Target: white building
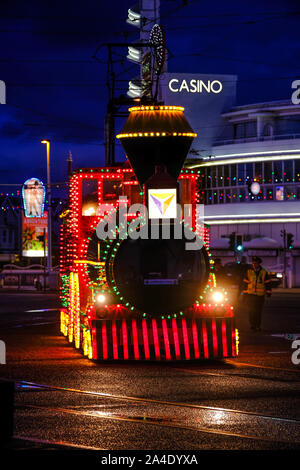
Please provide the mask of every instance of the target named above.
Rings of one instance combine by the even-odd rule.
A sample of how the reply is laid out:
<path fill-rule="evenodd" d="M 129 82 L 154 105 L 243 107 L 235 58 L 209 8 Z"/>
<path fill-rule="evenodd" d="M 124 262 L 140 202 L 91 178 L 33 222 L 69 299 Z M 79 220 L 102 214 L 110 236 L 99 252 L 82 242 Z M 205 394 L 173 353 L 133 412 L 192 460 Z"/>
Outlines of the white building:
<path fill-rule="evenodd" d="M 225 262 L 233 260 L 235 255 L 228 247 L 229 236 L 234 232 L 241 237 L 245 256 L 258 255 L 262 257 L 264 266 L 276 270 L 283 269 L 283 239 L 280 232 L 284 230 L 293 236 L 293 248 L 287 250 L 287 271 L 293 286 L 300 286 L 300 105 L 294 105 L 288 100 L 234 107 L 222 115 L 223 124 L 220 128 L 219 137 L 215 139 L 210 156 L 202 158 L 201 162 L 188 165 L 202 170 L 203 182 L 201 190 L 202 198 L 205 205 L 205 220 L 211 227 L 211 246 L 215 255 L 217 254 Z"/>

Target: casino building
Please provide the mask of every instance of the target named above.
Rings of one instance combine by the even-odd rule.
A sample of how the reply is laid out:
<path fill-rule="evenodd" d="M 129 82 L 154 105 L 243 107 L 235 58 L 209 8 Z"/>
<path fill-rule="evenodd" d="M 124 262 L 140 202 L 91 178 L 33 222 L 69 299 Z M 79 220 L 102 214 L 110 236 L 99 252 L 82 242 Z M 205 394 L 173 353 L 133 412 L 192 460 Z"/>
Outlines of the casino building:
<path fill-rule="evenodd" d="M 200 159 L 187 162 L 187 166 L 200 169 L 202 173 L 202 201 L 205 205 L 205 222 L 210 225 L 210 239 L 214 255 L 220 257 L 224 263 L 230 262 L 244 254 L 249 258 L 254 255 L 259 255 L 263 260 L 264 266 L 274 271 L 282 271 L 284 267 L 283 240 L 282 231 L 289 235 L 289 246 L 286 246 L 286 269 L 289 286 L 300 286 L 300 105 L 294 105 L 290 100 L 261 103 L 234 107 L 221 115 L 222 122 L 214 139 L 210 154 Z M 235 253 L 229 246 L 233 232 L 241 245 L 239 254 Z"/>

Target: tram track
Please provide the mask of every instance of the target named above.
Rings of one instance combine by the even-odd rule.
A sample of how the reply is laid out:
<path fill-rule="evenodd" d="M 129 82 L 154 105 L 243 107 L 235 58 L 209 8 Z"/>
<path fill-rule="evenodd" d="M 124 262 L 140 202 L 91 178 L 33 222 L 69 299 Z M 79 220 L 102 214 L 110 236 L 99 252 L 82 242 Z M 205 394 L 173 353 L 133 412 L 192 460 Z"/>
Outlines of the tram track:
<path fill-rule="evenodd" d="M 19 381 L 20 386 L 34 387 L 35 391 L 52 391 L 83 395 L 114 402 L 113 408 L 109 403 L 99 404 L 99 402 L 85 405 L 52 406 L 28 403 L 19 403 L 16 408 L 20 413 L 31 410 L 37 413 L 49 415 L 66 414 L 82 418 L 108 420 L 186 430 L 202 433 L 244 439 L 269 442 L 296 444 L 300 446 L 300 420 L 264 414 L 243 410 L 179 402 L 172 402 L 141 397 L 121 395 L 40 384 L 31 382 Z M 282 426 L 284 426 L 286 431 L 282 436 Z"/>
<path fill-rule="evenodd" d="M 36 391 L 44 390 L 49 391 L 53 390 L 86 395 L 115 400 L 120 400 L 142 402 L 153 404 L 167 405 L 172 407 L 201 409 L 206 410 L 219 411 L 231 413 L 242 414 L 283 421 L 288 421 L 298 423 L 300 424 L 300 420 L 297 420 L 286 418 L 275 417 L 271 415 L 262 415 L 251 411 L 231 409 L 230 408 L 216 407 L 205 405 L 190 404 L 181 402 L 171 402 L 163 400 L 159 400 L 142 397 L 137 397 L 122 395 L 111 394 L 102 392 L 89 391 L 63 387 L 47 385 L 24 381 L 19 381 L 17 383 L 32 387 Z"/>
<path fill-rule="evenodd" d="M 192 374 L 206 377 L 225 378 L 238 378 L 258 380 L 263 381 L 267 381 L 279 383 L 291 383 L 300 382 L 300 375 L 297 374 L 300 371 L 295 371 L 284 369 L 276 369 L 277 371 L 281 370 L 283 372 L 288 372 L 293 375 L 294 371 L 298 377 L 289 378 L 269 377 L 250 373 L 233 373 L 227 372 L 223 373 L 217 372 L 208 372 L 200 370 L 189 368 L 184 367 L 182 368 L 174 367 L 173 370 L 177 370 L 179 372 L 188 373 Z M 252 367 L 260 368 L 259 367 L 252 365 Z"/>

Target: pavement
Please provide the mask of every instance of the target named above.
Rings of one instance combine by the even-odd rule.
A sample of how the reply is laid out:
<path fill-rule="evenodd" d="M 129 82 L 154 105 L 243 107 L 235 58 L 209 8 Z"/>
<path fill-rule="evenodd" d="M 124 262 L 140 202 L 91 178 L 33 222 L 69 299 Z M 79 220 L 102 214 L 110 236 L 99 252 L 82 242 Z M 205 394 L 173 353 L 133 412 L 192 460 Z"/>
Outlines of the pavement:
<path fill-rule="evenodd" d="M 200 433 L 185 427 L 185 417 L 191 412 L 185 408 L 184 415 L 170 405 L 162 405 L 160 401 L 219 407 L 275 416 L 300 420 L 299 367 L 291 364 L 291 341 L 284 338 L 284 334 L 300 332 L 299 293 L 274 290 L 271 298 L 266 300 L 263 318 L 263 332 L 250 332 L 246 312 L 241 309 L 237 312 L 237 321 L 240 332 L 240 356 L 235 360 L 220 362 L 209 361 L 169 364 L 97 363 L 89 361 L 69 345 L 65 338 L 59 334 L 58 305 L 57 295 L 50 293 L 9 293 L 1 295 L 0 316 L 1 337 L 7 344 L 7 366 L 0 365 L 0 377 L 79 390 L 123 397 L 119 399 L 96 396 L 64 390 L 19 390 L 16 394 L 15 431 L 14 439 L 2 445 L 2 449 L 20 454 L 52 450 L 78 450 L 90 446 L 113 449 L 191 449 L 266 448 L 266 444 L 261 442 Z M 221 422 L 213 421 L 212 425 L 227 429 L 231 421 L 238 433 L 244 425 L 247 415 L 227 416 L 214 417 Z M 150 398 L 154 403 L 142 404 L 125 400 L 126 396 Z M 202 421 L 203 411 L 193 411 L 201 426 L 207 425 L 207 421 Z M 254 432 L 261 432 L 259 428 L 266 420 L 261 419 Z M 282 423 L 282 437 L 288 436 Z M 176 427 L 177 420 L 181 420 L 180 427 Z"/>

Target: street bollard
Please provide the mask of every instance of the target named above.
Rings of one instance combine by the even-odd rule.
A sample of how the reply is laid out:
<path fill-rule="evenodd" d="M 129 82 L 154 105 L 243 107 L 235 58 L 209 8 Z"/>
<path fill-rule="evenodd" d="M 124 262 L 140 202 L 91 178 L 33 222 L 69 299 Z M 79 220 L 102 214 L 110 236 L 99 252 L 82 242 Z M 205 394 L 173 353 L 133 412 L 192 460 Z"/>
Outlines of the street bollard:
<path fill-rule="evenodd" d="M 14 381 L 6 381 L 0 379 L 0 433 L 0 444 L 11 439 L 13 435 L 14 427 L 13 413 L 14 413 Z"/>

